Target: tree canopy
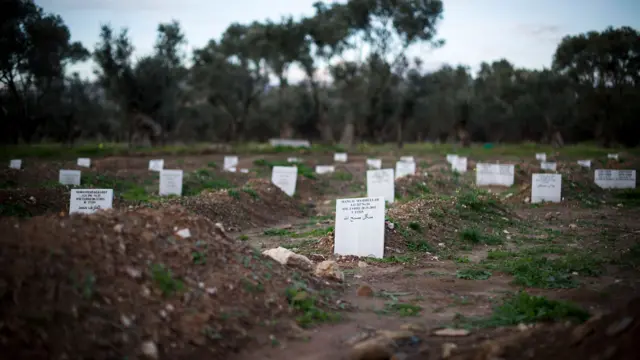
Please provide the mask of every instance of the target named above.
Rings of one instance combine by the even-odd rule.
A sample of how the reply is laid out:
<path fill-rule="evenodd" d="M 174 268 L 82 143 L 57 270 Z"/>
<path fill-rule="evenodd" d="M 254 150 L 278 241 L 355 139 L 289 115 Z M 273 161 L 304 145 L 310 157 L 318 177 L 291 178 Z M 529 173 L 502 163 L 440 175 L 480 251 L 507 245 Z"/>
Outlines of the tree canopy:
<path fill-rule="evenodd" d="M 44 11 L 31 0 L 5 0 L 0 39 L 0 72 L 1 138 L 2 143 L 45 141 L 72 143 L 77 138 L 135 142 L 135 134 L 146 129 L 159 141 L 261 141 L 274 137 L 299 137 L 330 144 L 339 143 L 349 146 L 359 142 L 386 142 L 445 141 L 458 138 L 481 142 L 573 142 L 594 140 L 606 145 L 637 146 L 640 124 L 636 115 L 640 109 L 640 33 L 631 27 L 611 28 L 563 37 L 546 69 L 523 69 L 504 59 L 488 59 L 475 74 L 465 65 L 444 65 L 440 69 L 427 71 L 420 60 L 408 58 L 411 48 L 425 45 L 436 51 L 447 43 L 438 36 L 438 25 L 446 19 L 446 8 L 441 0 L 350 0 L 345 3 L 314 3 L 315 14 L 297 20 L 292 17 L 230 25 L 222 35 L 190 54 L 186 53 L 187 40 L 178 21 L 158 25 L 154 51 L 137 58 L 127 29 L 115 29 L 103 23 L 96 45 L 88 51 L 81 43 L 71 42 L 71 33 L 61 17 Z M 92 58 L 96 65 L 95 80 L 87 80 L 68 72 L 69 65 Z M 288 77 L 294 66 L 304 71 L 304 80 L 293 84 Z"/>

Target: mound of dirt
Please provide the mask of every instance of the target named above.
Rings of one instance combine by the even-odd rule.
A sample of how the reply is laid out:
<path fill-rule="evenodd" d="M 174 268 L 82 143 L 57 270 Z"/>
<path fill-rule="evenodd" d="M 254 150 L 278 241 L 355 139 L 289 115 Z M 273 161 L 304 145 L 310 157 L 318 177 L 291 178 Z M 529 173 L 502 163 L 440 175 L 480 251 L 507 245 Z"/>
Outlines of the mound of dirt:
<path fill-rule="evenodd" d="M 583 324 L 576 326 L 569 326 L 562 324 L 544 326 L 500 339 L 490 340 L 472 349 L 462 349 L 456 354 L 450 357 L 451 360 L 480 360 L 499 359 L 510 360 L 533 359 L 606 359 L 629 360 L 638 358 L 636 345 L 640 335 L 640 298 L 635 298 L 625 307 L 607 315 L 596 317 Z"/>
<path fill-rule="evenodd" d="M 7 359 L 122 359 L 153 358 L 162 359 L 213 358 L 222 359 L 231 352 L 259 341 L 266 343 L 274 341 L 269 334 L 280 334 L 295 328 L 287 320 L 292 315 L 285 292 L 292 282 L 290 271 L 246 245 L 231 240 L 211 221 L 179 207 L 162 209 L 143 209 L 132 211 L 109 210 L 86 216 L 56 217 L 37 217 L 19 223 L 7 221 L 0 224 L 0 311 L 1 317 L 0 348 Z M 304 274 L 296 274 L 311 287 L 319 286 L 317 280 Z"/>
<path fill-rule="evenodd" d="M 297 217 L 302 215 L 301 207 L 293 198 L 288 196 L 278 187 L 263 179 L 250 179 L 243 188 L 213 191 L 205 191 L 195 196 L 172 199 L 158 203 L 162 207 L 179 204 L 191 211 L 214 221 L 222 223 L 227 230 L 247 229 L 253 227 L 271 225 L 282 221 L 289 217 Z"/>
<path fill-rule="evenodd" d="M 24 168 L 19 170 L 15 169 L 0 169 L 0 188 L 11 188 L 37 186 L 42 186 L 42 182 L 47 182 L 58 183 L 59 169 L 65 169 L 58 163 L 26 163 L 28 164 L 23 164 Z"/>
<path fill-rule="evenodd" d="M 25 189 L 0 189 L 0 216 L 31 217 L 48 213 L 67 212 L 69 208 L 69 191 L 63 186 L 56 187 Z"/>

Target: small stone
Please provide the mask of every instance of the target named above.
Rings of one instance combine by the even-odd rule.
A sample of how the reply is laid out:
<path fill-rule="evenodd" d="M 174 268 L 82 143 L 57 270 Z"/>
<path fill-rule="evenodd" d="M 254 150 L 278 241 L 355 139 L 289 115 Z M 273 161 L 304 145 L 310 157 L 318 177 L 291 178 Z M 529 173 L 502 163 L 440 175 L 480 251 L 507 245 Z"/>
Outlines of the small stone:
<path fill-rule="evenodd" d="M 390 222 L 387 222 L 387 228 L 391 230 L 393 230 L 395 226 L 394 223 Z"/>
<path fill-rule="evenodd" d="M 530 202 L 530 198 L 528 197 L 527 196 L 524 200 L 524 203 L 529 203 Z"/>
<path fill-rule="evenodd" d="M 404 324 L 399 327 L 403 330 L 411 331 L 414 333 L 421 333 L 426 332 L 426 328 L 422 325 L 417 323 L 406 323 L 408 324 Z"/>
<path fill-rule="evenodd" d="M 215 287 L 209 287 L 211 288 L 207 288 L 206 291 L 210 296 L 211 294 L 211 296 L 216 294 L 217 292 L 217 288 Z"/>
<path fill-rule="evenodd" d="M 577 225 L 572 223 L 573 224 L 569 224 L 569 229 L 577 229 L 578 227 Z"/>
<path fill-rule="evenodd" d="M 385 337 L 394 341 L 398 341 L 408 339 L 413 337 L 414 333 L 410 331 L 405 330 L 395 331 L 384 330 L 380 330 L 376 332 L 380 336 L 381 336 Z"/>
<path fill-rule="evenodd" d="M 630 325 L 633 323 L 634 319 L 631 317 L 625 317 L 619 321 L 615 323 L 610 325 L 606 330 L 606 335 L 609 336 L 614 336 L 623 331 Z"/>
<path fill-rule="evenodd" d="M 157 359 L 158 357 L 158 351 L 157 347 L 155 343 L 151 341 L 147 341 L 142 344 L 141 349 L 142 353 L 148 358 L 151 359 Z"/>
<path fill-rule="evenodd" d="M 340 270 L 338 265 L 335 261 L 329 260 L 325 260 L 317 265 L 314 272 L 315 275 L 322 278 L 336 280 L 341 282 L 344 281 L 344 273 Z"/>
<path fill-rule="evenodd" d="M 457 345 L 453 343 L 444 343 L 442 346 L 442 358 L 446 359 L 450 357 L 453 351 L 453 350 L 457 348 Z"/>
<path fill-rule="evenodd" d="M 392 350 L 393 346 L 393 340 L 383 337 L 376 337 L 371 339 L 358 343 L 352 347 L 349 356 L 349 360 L 389 360 L 393 354 Z"/>
<path fill-rule="evenodd" d="M 124 225 L 122 224 L 116 224 L 113 228 L 114 232 L 119 233 L 121 233 L 123 229 Z"/>
<path fill-rule="evenodd" d="M 142 277 L 142 272 L 139 270 L 135 268 L 128 266 L 127 266 L 125 270 L 130 277 L 134 279 L 138 279 Z"/>
<path fill-rule="evenodd" d="M 176 232 L 176 235 L 183 239 L 190 238 L 191 236 L 190 230 L 187 228 L 183 229 L 182 229 Z"/>
<path fill-rule="evenodd" d="M 175 309 L 173 305 L 171 304 L 167 304 L 165 308 L 168 312 L 173 312 Z"/>
<path fill-rule="evenodd" d="M 466 336 L 470 334 L 469 330 L 463 329 L 459 329 L 445 328 L 443 329 L 435 330 L 434 335 L 439 336 L 446 336 L 457 337 Z"/>
<path fill-rule="evenodd" d="M 370 286 L 366 285 L 362 285 L 357 289 L 356 294 L 357 296 L 364 297 L 369 297 L 373 296 L 374 291 L 373 290 Z"/>
<path fill-rule="evenodd" d="M 359 261 L 358 263 L 358 267 L 361 268 L 365 268 L 369 265 L 367 263 L 363 261 Z"/>
<path fill-rule="evenodd" d="M 529 328 L 526 324 L 522 323 L 521 323 L 519 324 L 518 325 L 518 330 L 522 331 L 523 332 L 528 330 Z"/>
<path fill-rule="evenodd" d="M 121 315 L 121 322 L 124 327 L 130 327 L 132 323 L 132 320 L 126 316 L 125 315 Z"/>

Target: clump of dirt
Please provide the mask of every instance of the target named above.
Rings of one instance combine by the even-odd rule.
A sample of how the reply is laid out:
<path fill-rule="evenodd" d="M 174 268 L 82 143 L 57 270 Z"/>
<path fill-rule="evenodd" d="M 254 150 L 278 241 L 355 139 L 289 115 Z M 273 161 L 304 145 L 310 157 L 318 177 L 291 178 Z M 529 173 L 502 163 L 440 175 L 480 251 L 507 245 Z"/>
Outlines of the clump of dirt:
<path fill-rule="evenodd" d="M 178 204 L 193 212 L 223 224 L 226 230 L 236 230 L 269 225 L 277 223 L 288 217 L 298 217 L 302 215 L 301 205 L 293 198 L 288 196 L 278 187 L 263 179 L 252 179 L 247 182 L 244 187 L 240 188 L 214 191 L 204 191 L 198 195 L 194 196 L 171 199 L 158 203 L 158 206 L 170 206 Z"/>
<path fill-rule="evenodd" d="M 25 189 L 0 189 L 0 216 L 30 217 L 54 212 L 67 212 L 69 208 L 69 191 L 63 186 L 56 187 Z"/>
<path fill-rule="evenodd" d="M 640 336 L 640 298 L 635 298 L 626 306 L 612 313 L 599 317 L 594 318 L 581 325 L 571 326 L 560 324 L 542 326 L 535 329 L 506 337 L 487 341 L 485 343 L 457 351 L 455 355 L 450 357 L 451 360 L 486 360 L 499 358 L 506 360 L 519 360 L 524 358 L 535 359 L 613 359 L 627 360 L 637 359 L 637 340 Z"/>
<path fill-rule="evenodd" d="M 210 358 L 223 358 L 231 352 L 258 341 L 266 344 L 277 340 L 268 336 L 296 329 L 289 320 L 294 313 L 288 305 L 287 289 L 299 280 L 318 290 L 320 281 L 305 274 L 294 273 L 248 246 L 231 240 L 211 220 L 192 214 L 179 206 L 163 209 L 141 209 L 133 211 L 108 210 L 89 215 L 65 217 L 37 217 L 22 222 L 8 221 L 0 223 L 0 314 L 3 326 L 0 331 L 3 353 L 9 359 L 108 359 L 139 358 L 144 353 L 151 358 L 184 359 L 198 355 Z"/>

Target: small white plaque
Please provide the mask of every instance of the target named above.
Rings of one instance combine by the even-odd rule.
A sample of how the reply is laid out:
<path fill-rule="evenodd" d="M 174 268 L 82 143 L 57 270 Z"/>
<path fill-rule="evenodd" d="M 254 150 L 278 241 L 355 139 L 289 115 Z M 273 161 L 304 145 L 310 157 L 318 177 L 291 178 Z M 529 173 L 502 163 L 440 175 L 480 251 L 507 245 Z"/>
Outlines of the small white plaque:
<path fill-rule="evenodd" d="M 163 169 L 160 173 L 159 196 L 175 195 L 180 196 L 182 195 L 183 179 L 183 170 L 165 170 Z"/>
<path fill-rule="evenodd" d="M 608 154 L 608 159 L 612 159 L 617 160 L 619 159 L 619 154 L 615 153 L 616 154 Z"/>
<path fill-rule="evenodd" d="M 81 171 L 79 170 L 60 170 L 59 173 L 59 183 L 65 185 L 71 185 L 78 186 L 80 185 L 81 177 Z"/>
<path fill-rule="evenodd" d="M 398 161 L 397 163 L 396 161 L 396 167 L 395 171 L 396 179 L 402 177 L 407 176 L 411 176 L 415 175 L 416 167 L 416 166 L 415 162 L 402 161 Z"/>
<path fill-rule="evenodd" d="M 366 198 L 340 199 L 336 201 L 335 235 L 334 248 L 334 254 L 345 255 L 352 255 L 364 257 L 368 257 L 383 258 L 384 252 L 385 201 L 383 197 Z"/>
<path fill-rule="evenodd" d="M 249 173 L 249 169 L 243 168 L 241 168 L 240 171 L 242 173 Z"/>
<path fill-rule="evenodd" d="M 531 203 L 550 202 L 561 202 L 561 186 L 562 176 L 559 174 L 532 174 L 532 182 Z"/>
<path fill-rule="evenodd" d="M 78 158 L 77 161 L 77 166 L 83 167 L 87 167 L 87 168 L 91 167 L 91 159 L 89 158 Z"/>
<path fill-rule="evenodd" d="M 476 166 L 476 186 L 489 186 L 494 185 L 511 187 L 514 183 L 515 165 L 501 164 L 477 163 Z"/>
<path fill-rule="evenodd" d="M 72 214 L 77 213 L 86 214 L 90 214 L 102 209 L 111 209 L 113 201 L 113 189 L 72 189 L 70 197 L 70 206 L 69 213 Z"/>
<path fill-rule="evenodd" d="M 149 170 L 152 171 L 160 172 L 161 171 L 164 169 L 164 160 L 162 159 L 154 159 L 149 161 Z"/>
<path fill-rule="evenodd" d="M 578 165 L 583 167 L 590 168 L 591 166 L 591 160 L 578 160 L 577 163 Z"/>
<path fill-rule="evenodd" d="M 457 156 L 453 161 L 452 166 L 452 170 L 457 172 L 460 173 L 465 173 L 467 170 L 467 158 L 465 157 L 461 157 Z"/>
<path fill-rule="evenodd" d="M 223 171 L 236 172 L 236 168 L 239 162 L 239 160 L 238 156 L 224 156 Z"/>
<path fill-rule="evenodd" d="M 340 162 L 345 163 L 348 161 L 348 157 L 347 153 L 335 153 L 334 156 L 334 162 Z"/>
<path fill-rule="evenodd" d="M 394 169 L 383 169 L 379 170 L 367 170 L 367 196 L 371 198 L 383 196 L 386 202 L 394 203 L 395 192 L 394 175 Z"/>
<path fill-rule="evenodd" d="M 452 165 L 456 158 L 457 160 L 458 155 L 454 154 L 447 154 L 446 157 L 446 161 Z"/>
<path fill-rule="evenodd" d="M 380 159 L 375 159 L 371 158 L 373 159 L 367 159 L 366 162 L 367 167 L 373 169 L 381 169 L 382 164 L 382 160 Z"/>
<path fill-rule="evenodd" d="M 606 189 L 632 189 L 636 187 L 636 170 L 619 170 L 599 169 L 594 170 L 594 182 L 600 187 Z"/>
<path fill-rule="evenodd" d="M 335 171 L 335 167 L 330 165 L 317 165 L 315 171 L 318 174 L 325 174 L 332 173 Z"/>
<path fill-rule="evenodd" d="M 536 160 L 544 162 L 545 160 L 546 162 L 547 156 L 546 158 L 546 153 L 536 153 L 535 156 Z"/>
<path fill-rule="evenodd" d="M 20 159 L 14 159 L 10 160 L 9 168 L 14 169 L 21 169 L 22 165 L 22 160 Z"/>
<path fill-rule="evenodd" d="M 544 161 L 540 163 L 541 170 L 543 170 L 556 171 L 557 167 L 557 163 L 555 162 L 548 162 Z"/>
<path fill-rule="evenodd" d="M 414 157 L 412 156 L 401 156 L 400 159 L 400 161 L 409 162 L 415 162 Z"/>
<path fill-rule="evenodd" d="M 297 179 L 297 173 L 298 169 L 294 166 L 289 167 L 285 166 L 273 166 L 272 173 L 271 182 L 279 188 L 289 196 L 293 196 L 295 192 Z"/>
<path fill-rule="evenodd" d="M 290 163 L 300 163 L 302 162 L 299 158 L 295 157 L 289 157 L 288 159 L 287 157 L 287 162 Z"/>

